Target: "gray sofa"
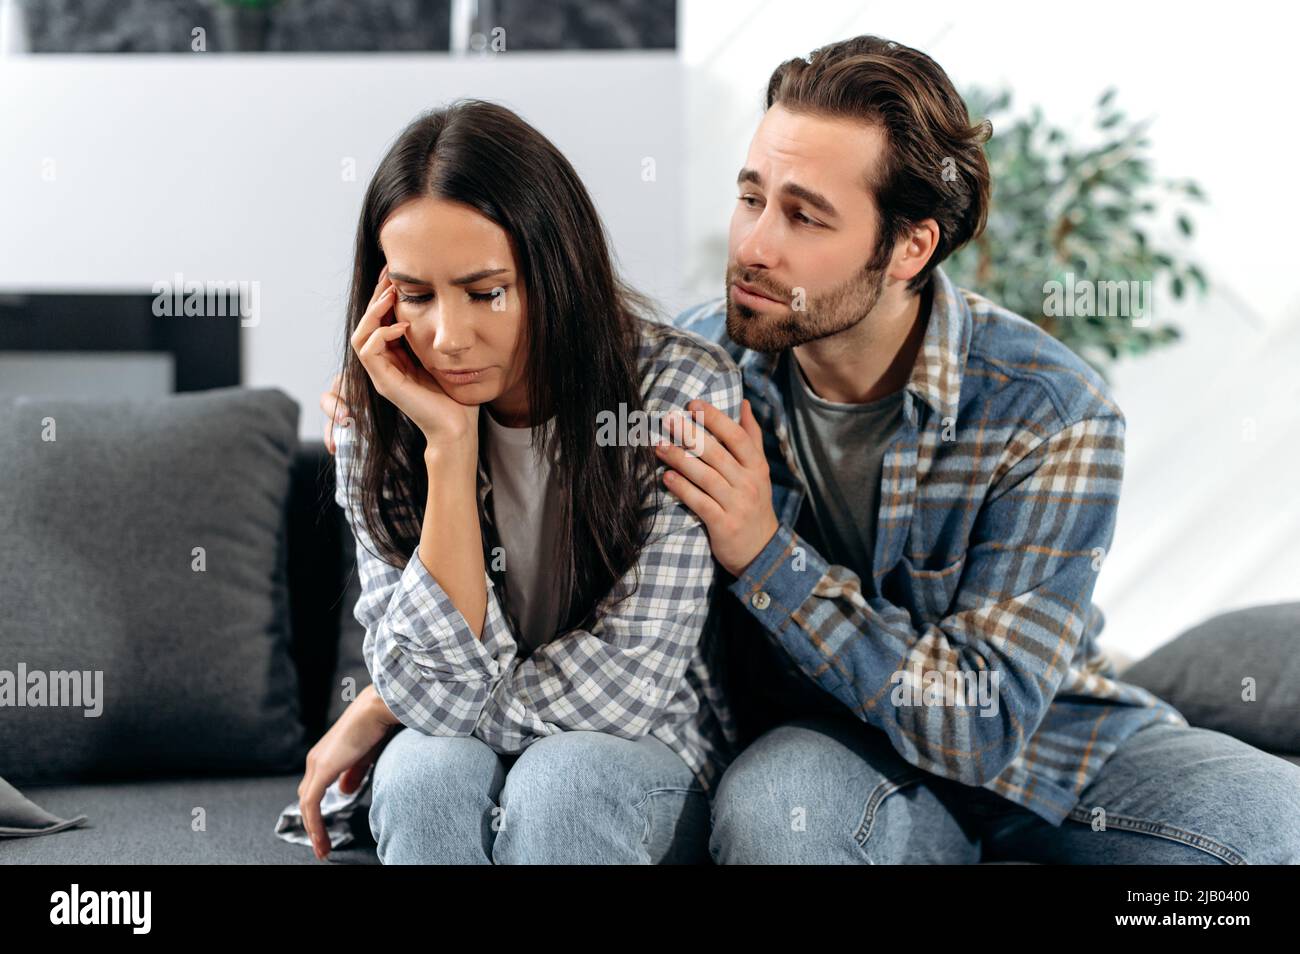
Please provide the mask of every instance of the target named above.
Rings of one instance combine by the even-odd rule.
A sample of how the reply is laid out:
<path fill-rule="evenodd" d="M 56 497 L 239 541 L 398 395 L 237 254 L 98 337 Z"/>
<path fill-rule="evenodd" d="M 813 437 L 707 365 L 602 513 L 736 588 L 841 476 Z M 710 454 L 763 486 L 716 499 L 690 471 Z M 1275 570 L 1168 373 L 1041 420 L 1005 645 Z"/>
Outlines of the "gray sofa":
<path fill-rule="evenodd" d="M 102 713 L 90 719 L 73 706 L 34 706 L 0 711 L 0 776 L 45 810 L 63 818 L 88 816 L 82 826 L 32 837 L 0 838 L 0 863 L 318 863 L 309 848 L 277 839 L 272 830 L 280 810 L 295 800 L 306 751 L 369 679 L 360 656 L 362 629 L 351 615 L 360 591 L 354 568 L 354 541 L 334 497 L 334 464 L 321 443 L 297 440 L 298 406 L 280 392 L 225 388 L 146 404 L 0 401 L 0 577 L 0 667 L 103 672 Z M 1300 765 L 1300 603 L 1225 614 L 1181 636 L 1123 674 L 1167 699 L 1194 723 L 1229 732 Z M 354 843 L 331 853 L 330 863 L 377 864 L 364 798 L 351 821 Z M 1258 700 L 1244 704 L 1236 676 L 1244 667 L 1261 675 Z"/>
<path fill-rule="evenodd" d="M 364 687 L 369 680 L 359 651 L 363 632 L 351 613 L 359 594 L 352 535 L 334 497 L 334 462 L 321 443 L 297 440 L 298 406 L 279 391 L 222 389 L 172 397 L 147 410 L 135 402 L 93 407 L 77 401 L 0 401 L 0 528 L 8 541 L 0 558 L 0 592 L 8 594 L 0 621 L 0 669 L 96 669 L 104 672 L 103 713 L 93 720 L 52 708 L 0 710 L 0 776 L 45 811 L 64 818 L 86 815 L 83 826 L 31 837 L 0 838 L 0 863 L 232 863 L 319 864 L 309 847 L 284 842 L 272 833 L 278 813 L 295 799 L 306 751 L 345 707 L 344 686 Z M 332 863 L 378 864 L 364 806 L 351 819 L 355 842 L 330 854 Z M 204 592 L 195 592 L 192 549 L 205 544 Z M 57 422 L 57 441 L 40 443 L 32 436 L 47 417 Z"/>

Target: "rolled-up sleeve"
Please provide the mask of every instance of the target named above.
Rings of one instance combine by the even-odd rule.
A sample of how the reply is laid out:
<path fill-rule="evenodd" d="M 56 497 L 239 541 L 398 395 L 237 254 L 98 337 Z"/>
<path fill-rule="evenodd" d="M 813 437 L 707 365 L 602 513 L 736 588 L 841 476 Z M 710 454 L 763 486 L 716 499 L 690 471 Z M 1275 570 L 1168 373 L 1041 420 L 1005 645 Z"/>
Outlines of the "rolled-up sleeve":
<path fill-rule="evenodd" d="M 490 578 L 485 574 L 488 599 L 483 639 L 478 639 L 452 601 L 428 571 L 415 547 L 403 568 L 381 560 L 362 518 L 358 480 L 362 452 L 350 426 L 337 431 L 335 500 L 344 510 L 356 543 L 356 562 L 362 590 L 353 615 L 364 626 L 363 657 L 377 693 L 402 724 L 431 735 L 471 735 L 491 688 L 516 650 Z"/>

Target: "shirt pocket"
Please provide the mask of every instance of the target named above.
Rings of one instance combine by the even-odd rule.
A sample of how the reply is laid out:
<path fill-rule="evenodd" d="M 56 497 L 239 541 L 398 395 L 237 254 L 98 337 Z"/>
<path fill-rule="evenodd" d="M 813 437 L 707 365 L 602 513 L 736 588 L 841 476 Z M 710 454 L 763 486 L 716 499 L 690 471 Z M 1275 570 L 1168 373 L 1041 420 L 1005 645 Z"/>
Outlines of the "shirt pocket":
<path fill-rule="evenodd" d="M 945 617 L 954 601 L 965 561 L 964 554 L 952 563 L 936 568 L 915 565 L 904 555 L 895 571 L 895 583 L 903 605 L 910 612 L 914 623 L 937 623 Z"/>

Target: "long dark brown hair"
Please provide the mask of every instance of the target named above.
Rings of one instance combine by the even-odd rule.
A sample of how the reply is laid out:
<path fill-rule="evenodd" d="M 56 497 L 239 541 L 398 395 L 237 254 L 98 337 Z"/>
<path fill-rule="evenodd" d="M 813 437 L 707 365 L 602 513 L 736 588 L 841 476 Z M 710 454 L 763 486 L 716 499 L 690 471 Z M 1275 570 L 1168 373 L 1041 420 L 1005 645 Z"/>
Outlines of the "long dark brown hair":
<path fill-rule="evenodd" d="M 552 454 L 562 499 L 559 537 L 554 541 L 556 565 L 567 601 L 563 630 L 580 625 L 634 563 L 644 541 L 649 512 L 641 512 L 646 489 L 655 488 L 653 450 L 644 446 L 600 446 L 596 440 L 598 412 L 642 409 L 638 352 L 640 338 L 639 315 L 650 315 L 652 305 L 618 278 L 611 260 L 608 237 L 589 194 L 570 163 L 548 139 L 506 107 L 471 98 L 421 115 L 400 134 L 377 168 L 367 190 L 357 232 L 340 389 L 367 453 L 358 469 L 360 506 L 368 532 L 384 561 L 400 568 L 410 559 L 419 540 L 427 489 L 423 433 L 390 402 L 379 394 L 348 342 L 367 307 L 385 260 L 378 241 L 381 225 L 400 204 L 423 195 L 465 204 L 498 225 L 508 234 L 526 297 L 523 340 L 529 402 L 534 424 L 554 414 L 554 427 L 534 432 L 544 452 Z"/>

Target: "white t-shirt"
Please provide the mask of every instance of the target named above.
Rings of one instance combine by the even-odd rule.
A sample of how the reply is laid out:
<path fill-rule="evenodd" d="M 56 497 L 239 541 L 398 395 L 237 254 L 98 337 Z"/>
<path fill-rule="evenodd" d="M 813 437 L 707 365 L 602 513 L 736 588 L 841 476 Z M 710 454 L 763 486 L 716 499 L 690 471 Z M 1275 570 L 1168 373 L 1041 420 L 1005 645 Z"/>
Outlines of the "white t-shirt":
<path fill-rule="evenodd" d="M 504 555 L 504 570 L 509 590 L 509 603 L 519 625 L 521 640 L 533 649 L 549 640 L 558 625 L 563 608 L 562 579 L 552 548 L 558 536 L 561 502 L 551 461 L 529 447 L 534 431 L 553 426 L 553 419 L 537 428 L 503 426 L 485 406 L 480 411 L 489 418 L 484 440 L 492 491 L 493 516 Z"/>

